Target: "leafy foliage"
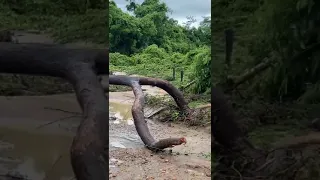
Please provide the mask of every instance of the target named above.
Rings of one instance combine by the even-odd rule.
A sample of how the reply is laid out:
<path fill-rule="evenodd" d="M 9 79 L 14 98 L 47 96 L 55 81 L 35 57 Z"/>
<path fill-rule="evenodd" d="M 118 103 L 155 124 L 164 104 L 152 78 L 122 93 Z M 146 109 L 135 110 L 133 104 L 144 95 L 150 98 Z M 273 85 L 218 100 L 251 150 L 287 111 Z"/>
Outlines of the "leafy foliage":
<path fill-rule="evenodd" d="M 103 0 L 81 0 L 77 1 L 69 0 L 64 1 L 42 0 L 33 1 L 21 0 L 0 0 L 0 29 L 19 30 L 40 30 L 53 33 L 56 40 L 63 42 L 84 41 L 102 44 L 103 47 L 107 44 L 108 34 L 108 20 L 107 1 Z M 3 95 L 18 95 L 29 94 L 33 95 L 59 93 L 60 92 L 71 92 L 72 88 L 69 84 L 56 78 L 13 75 L 1 75 L 0 80 L 1 81 L 0 92 Z M 26 91 L 27 88 L 30 92 Z"/>
<path fill-rule="evenodd" d="M 70 42 L 83 41 L 92 42 L 100 44 L 107 44 L 108 36 L 108 18 L 107 1 L 103 0 L 85 0 L 75 1 L 71 0 L 63 1 L 41 0 L 37 1 L 28 1 L 24 0 L 18 1 L 12 1 L 2 0 L 0 3 L 0 15 L 1 19 L 0 28 L 13 29 L 24 29 L 26 30 L 31 29 L 44 30 L 52 33 L 56 40 L 63 43 Z"/>
<path fill-rule="evenodd" d="M 213 11 L 217 17 L 213 23 L 214 37 L 218 46 L 215 52 L 218 52 L 217 61 L 223 62 L 224 42 L 222 31 L 227 28 L 234 28 L 236 31 L 236 39 L 233 64 L 230 73 L 239 75 L 243 73 L 243 69 L 251 68 L 261 62 L 265 58 L 270 56 L 270 54 L 274 54 L 276 63 L 273 67 L 262 73 L 249 83 L 245 85 L 250 92 L 261 95 L 265 98 L 271 100 L 296 100 L 310 90 L 305 83 L 318 84 L 319 74 L 318 51 L 316 50 L 309 53 L 304 52 L 319 42 L 320 13 L 318 12 L 320 2 L 310 0 L 296 0 L 292 1 L 288 0 L 283 1 L 269 0 L 254 1 L 248 0 L 235 0 L 232 4 L 222 0 L 214 2 Z M 299 56 L 302 52 L 304 54 Z"/>
<path fill-rule="evenodd" d="M 129 1 L 127 7 L 130 13 L 124 12 L 116 6 L 115 1 L 95 0 L 83 0 L 75 1 L 71 0 L 63 1 L 42 0 L 34 1 L 14 1 L 2 0 L 0 3 L 0 28 L 15 29 L 34 29 L 43 30 L 51 33 L 56 40 L 62 43 L 82 41 L 90 43 L 100 44 L 104 46 L 108 45 L 111 52 L 110 57 L 111 71 L 118 70 L 172 80 L 172 74 L 173 68 L 175 68 L 177 77 L 174 82 L 178 85 L 183 85 L 194 79 L 198 79 L 191 89 L 192 92 L 202 93 L 210 88 L 210 73 L 209 69 L 210 59 L 210 27 L 211 19 L 207 17 L 204 18 L 199 27 L 192 27 L 190 22 L 183 26 L 179 25 L 177 21 L 167 16 L 169 9 L 166 4 L 158 0 L 146 0 L 139 4 L 134 1 Z M 180 82 L 179 76 L 182 69 L 184 73 L 184 81 Z"/>
<path fill-rule="evenodd" d="M 211 20 L 209 17 L 205 17 L 198 27 L 191 27 L 189 22 L 184 26 L 179 25 L 177 21 L 167 16 L 169 10 L 166 4 L 157 0 L 146 0 L 142 3 L 138 4 L 133 1 L 128 2 L 127 8 L 130 13 L 124 12 L 116 6 L 115 2 L 110 2 L 110 42 L 111 58 L 113 58 L 111 67 L 112 71 L 119 70 L 132 74 L 137 74 L 167 79 L 172 81 L 177 85 L 184 85 L 192 80 L 196 80 L 194 85 L 190 90 L 195 93 L 202 93 L 211 88 L 211 65 L 210 40 L 211 32 L 210 28 Z M 179 78 L 174 79 L 172 75 L 175 68 L 177 77 L 179 77 L 182 70 L 184 74 L 184 80 L 182 83 Z"/>

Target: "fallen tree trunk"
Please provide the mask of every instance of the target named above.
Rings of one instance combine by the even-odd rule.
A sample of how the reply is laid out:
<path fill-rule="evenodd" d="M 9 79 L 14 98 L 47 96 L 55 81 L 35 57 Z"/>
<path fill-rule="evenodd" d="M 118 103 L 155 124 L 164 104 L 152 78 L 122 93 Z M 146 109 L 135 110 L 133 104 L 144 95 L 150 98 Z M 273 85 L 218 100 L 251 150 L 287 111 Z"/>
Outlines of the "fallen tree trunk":
<path fill-rule="evenodd" d="M 74 87 L 78 101 L 83 112 L 83 118 L 77 131 L 70 149 L 71 157 L 71 162 L 75 175 L 78 180 L 103 180 L 108 179 L 107 166 L 102 158 L 109 141 L 108 136 L 108 103 L 101 84 L 96 74 L 108 74 L 108 49 L 79 49 L 67 48 L 60 45 L 36 44 L 26 44 L 0 43 L 0 72 L 5 73 L 11 73 L 60 77 L 69 81 Z"/>
<path fill-rule="evenodd" d="M 144 95 L 140 85 L 150 85 L 158 87 L 163 89 L 171 95 L 174 99 L 181 111 L 185 112 L 187 114 L 191 111 L 181 92 L 171 84 L 169 82 L 162 80 L 153 78 L 139 77 L 132 77 L 120 75 L 109 75 L 109 84 L 118 85 L 123 85 L 131 87 L 133 91 L 135 96 L 135 100 L 132 109 L 132 113 L 136 129 L 140 137 L 146 146 L 148 148 L 152 150 L 159 150 L 174 146 L 179 145 L 186 143 L 186 139 L 184 137 L 178 138 L 173 138 L 163 139 L 156 141 L 151 134 L 144 118 L 144 110 L 143 110 L 145 103 Z"/>

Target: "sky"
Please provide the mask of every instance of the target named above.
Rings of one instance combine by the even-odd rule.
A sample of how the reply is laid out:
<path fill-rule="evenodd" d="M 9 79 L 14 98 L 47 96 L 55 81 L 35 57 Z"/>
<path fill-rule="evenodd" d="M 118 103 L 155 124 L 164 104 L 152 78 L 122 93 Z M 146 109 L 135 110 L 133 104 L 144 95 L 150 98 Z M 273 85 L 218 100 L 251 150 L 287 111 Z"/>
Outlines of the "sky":
<path fill-rule="evenodd" d="M 185 18 L 188 16 L 193 16 L 197 21 L 193 26 L 197 27 L 202 19 L 203 16 L 211 16 L 211 0 L 160 0 L 166 3 L 169 8 L 173 11 L 172 14 L 168 14 L 170 17 L 178 21 L 181 25 L 188 20 Z M 118 7 L 122 9 L 123 11 L 127 11 L 125 6 L 129 3 L 125 0 L 114 0 Z M 136 0 L 137 3 L 141 4 L 144 0 Z"/>

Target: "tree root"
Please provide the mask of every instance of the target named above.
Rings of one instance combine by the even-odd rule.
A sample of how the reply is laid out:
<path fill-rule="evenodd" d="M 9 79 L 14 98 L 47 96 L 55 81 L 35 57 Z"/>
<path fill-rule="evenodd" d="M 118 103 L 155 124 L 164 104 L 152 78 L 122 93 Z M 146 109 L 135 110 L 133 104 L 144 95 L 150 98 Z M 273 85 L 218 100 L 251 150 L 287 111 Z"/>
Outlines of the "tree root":
<path fill-rule="evenodd" d="M 173 97 L 179 108 L 179 109 L 187 114 L 191 111 L 187 104 L 181 92 L 171 84 L 169 82 L 162 80 L 153 78 L 139 77 L 120 76 L 114 75 L 109 75 L 109 84 L 130 86 L 133 91 L 135 96 L 135 100 L 132 109 L 132 113 L 136 129 L 141 139 L 145 143 L 146 147 L 152 150 L 159 150 L 174 146 L 179 145 L 186 143 L 186 139 L 184 137 L 180 138 L 171 138 L 163 139 L 156 141 L 151 134 L 144 118 L 144 110 L 143 110 L 145 103 L 144 95 L 142 90 L 141 85 L 149 85 L 156 86 L 164 90 Z"/>

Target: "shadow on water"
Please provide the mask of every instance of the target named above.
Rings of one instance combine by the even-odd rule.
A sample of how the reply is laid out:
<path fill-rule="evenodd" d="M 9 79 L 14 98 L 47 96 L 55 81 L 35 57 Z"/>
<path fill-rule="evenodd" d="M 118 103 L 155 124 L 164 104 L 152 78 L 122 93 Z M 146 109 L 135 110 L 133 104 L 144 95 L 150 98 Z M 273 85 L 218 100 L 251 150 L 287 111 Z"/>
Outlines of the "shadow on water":
<path fill-rule="evenodd" d="M 0 127 L 0 142 L 9 144 L 9 148 L 6 148 L 0 145 L 0 164 L 4 165 L 4 171 L 0 173 L 5 174 L 9 172 L 10 175 L 19 174 L 29 179 L 36 180 L 64 180 L 71 179 L 73 175 L 72 169 L 70 164 L 69 151 L 73 136 L 69 135 L 50 134 L 27 130 L 28 129 Z M 10 149 L 10 144 L 12 145 Z"/>

